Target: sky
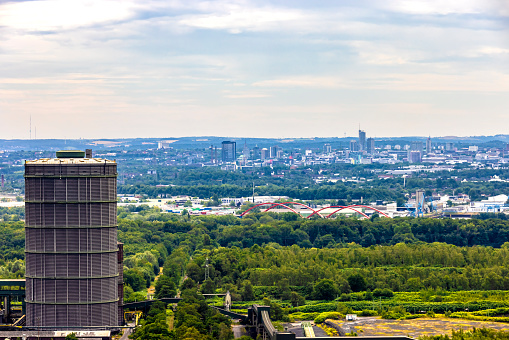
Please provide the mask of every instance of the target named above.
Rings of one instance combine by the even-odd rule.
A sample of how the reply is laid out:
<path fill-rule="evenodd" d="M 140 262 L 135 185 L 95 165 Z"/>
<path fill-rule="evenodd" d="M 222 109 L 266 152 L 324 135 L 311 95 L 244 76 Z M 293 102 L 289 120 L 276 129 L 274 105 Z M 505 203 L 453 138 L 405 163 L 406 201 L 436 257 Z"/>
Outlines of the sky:
<path fill-rule="evenodd" d="M 0 139 L 57 138 L 105 138 L 213 136 L 287 138 L 292 137 L 340 137 L 356 135 L 360 126 L 371 137 L 408 136 L 461 136 L 509 134 L 509 1 L 505 0 L 272 0 L 224 0 L 212 1 L 190 0 L 46 0 L 16 1 L 0 0 Z"/>

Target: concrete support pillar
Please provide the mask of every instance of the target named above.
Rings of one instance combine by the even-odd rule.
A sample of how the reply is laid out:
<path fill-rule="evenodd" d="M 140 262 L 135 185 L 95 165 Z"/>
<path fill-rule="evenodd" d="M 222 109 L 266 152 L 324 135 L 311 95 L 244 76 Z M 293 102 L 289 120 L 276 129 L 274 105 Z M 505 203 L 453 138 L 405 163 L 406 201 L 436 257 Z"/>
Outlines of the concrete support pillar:
<path fill-rule="evenodd" d="M 11 310 L 10 302 L 10 298 L 9 296 L 5 296 L 4 299 L 4 306 L 5 310 L 4 315 L 5 319 L 8 320 L 10 319 L 10 308 Z"/>

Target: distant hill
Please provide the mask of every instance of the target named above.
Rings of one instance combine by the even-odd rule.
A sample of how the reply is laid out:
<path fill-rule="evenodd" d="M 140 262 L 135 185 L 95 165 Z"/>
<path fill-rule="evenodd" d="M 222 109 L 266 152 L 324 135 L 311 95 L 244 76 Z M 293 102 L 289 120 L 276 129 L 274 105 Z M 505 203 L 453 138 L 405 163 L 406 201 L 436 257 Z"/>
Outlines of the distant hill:
<path fill-rule="evenodd" d="M 222 140 L 237 141 L 237 151 L 241 151 L 245 142 L 249 149 L 257 145 L 261 148 L 277 145 L 284 148 L 300 148 L 321 149 L 325 143 L 330 143 L 333 149 L 348 147 L 351 140 L 356 140 L 357 136 L 339 138 L 335 137 L 325 138 L 287 138 L 283 139 L 267 138 L 253 138 L 206 136 L 197 136 L 195 137 L 140 138 L 110 139 L 39 139 L 35 140 L 19 139 L 10 140 L 0 139 L 0 150 L 17 151 L 23 150 L 28 151 L 53 151 L 65 149 L 79 149 L 83 150 L 89 148 L 96 150 L 141 149 L 151 149 L 156 148 L 159 141 L 171 141 L 171 147 L 178 149 L 205 149 L 214 146 L 220 148 Z M 509 135 L 500 134 L 492 136 L 455 136 L 433 137 L 431 141 L 441 143 L 450 142 L 468 145 L 495 144 L 509 143 Z M 407 137 L 379 137 L 375 138 L 377 144 L 408 144 L 412 141 L 425 141 L 428 137 L 418 136 L 409 136 Z"/>

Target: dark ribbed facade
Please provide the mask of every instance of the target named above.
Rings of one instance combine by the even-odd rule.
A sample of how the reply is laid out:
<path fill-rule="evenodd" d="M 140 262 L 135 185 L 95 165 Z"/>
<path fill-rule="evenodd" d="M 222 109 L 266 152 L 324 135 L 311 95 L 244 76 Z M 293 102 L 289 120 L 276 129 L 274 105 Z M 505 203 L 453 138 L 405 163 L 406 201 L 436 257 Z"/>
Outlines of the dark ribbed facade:
<path fill-rule="evenodd" d="M 87 158 L 58 158 L 27 161 L 25 165 L 26 253 L 26 326 L 56 326 L 61 327 L 114 326 L 119 324 L 119 262 L 117 242 L 116 191 L 117 168 L 115 162 L 101 159 Z"/>

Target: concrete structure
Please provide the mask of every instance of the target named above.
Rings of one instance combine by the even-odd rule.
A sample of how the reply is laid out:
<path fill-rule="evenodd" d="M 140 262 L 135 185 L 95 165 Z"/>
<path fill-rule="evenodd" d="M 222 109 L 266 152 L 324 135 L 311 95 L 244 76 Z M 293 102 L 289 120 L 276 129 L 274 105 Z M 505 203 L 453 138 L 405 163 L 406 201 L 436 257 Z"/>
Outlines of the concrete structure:
<path fill-rule="evenodd" d="M 350 143 L 349 150 L 353 152 L 358 151 L 359 151 L 359 143 L 355 140 L 351 140 Z"/>
<path fill-rule="evenodd" d="M 277 154 L 279 149 L 278 146 L 271 146 L 269 152 L 270 150 L 270 158 L 272 159 L 277 158 Z"/>
<path fill-rule="evenodd" d="M 409 151 L 408 154 L 408 162 L 413 163 L 420 163 L 422 159 L 421 151 Z"/>
<path fill-rule="evenodd" d="M 223 141 L 222 144 L 222 161 L 225 162 L 235 162 L 236 158 L 236 142 L 227 141 Z"/>
<path fill-rule="evenodd" d="M 358 145 L 359 151 L 366 151 L 366 132 L 362 130 L 359 129 L 359 134 Z"/>
<path fill-rule="evenodd" d="M 166 149 L 170 148 L 170 144 L 174 141 L 159 141 L 158 144 L 158 149 Z"/>
<path fill-rule="evenodd" d="M 368 138 L 367 141 L 367 150 L 366 148 L 367 153 L 373 155 L 375 152 L 375 142 L 374 138 Z"/>
<path fill-rule="evenodd" d="M 93 158 L 84 158 L 85 153 L 81 151 L 56 152 L 58 158 L 29 161 L 25 162 L 25 208 L 26 220 L 25 227 L 26 239 L 25 243 L 26 275 L 26 326 L 65 327 L 114 326 L 119 324 L 119 274 L 117 236 L 117 216 L 116 193 L 117 165 L 115 161 Z"/>
<path fill-rule="evenodd" d="M 330 154 L 332 150 L 331 145 L 329 144 L 324 144 L 323 149 L 323 153 L 328 154 Z"/>
<path fill-rule="evenodd" d="M 257 145 L 253 148 L 252 152 L 253 156 L 252 159 L 256 160 L 260 159 L 261 155 L 261 153 L 260 149 Z"/>
<path fill-rule="evenodd" d="M 426 141 L 426 153 L 429 154 L 432 152 L 432 148 L 431 139 L 429 136 Z"/>
<path fill-rule="evenodd" d="M 262 150 L 261 148 L 260 158 L 261 160 L 265 160 L 269 158 L 270 154 L 269 155 L 269 150 L 267 148 L 263 148 Z"/>

